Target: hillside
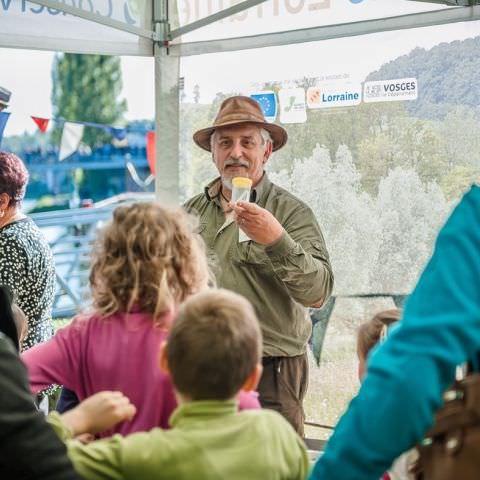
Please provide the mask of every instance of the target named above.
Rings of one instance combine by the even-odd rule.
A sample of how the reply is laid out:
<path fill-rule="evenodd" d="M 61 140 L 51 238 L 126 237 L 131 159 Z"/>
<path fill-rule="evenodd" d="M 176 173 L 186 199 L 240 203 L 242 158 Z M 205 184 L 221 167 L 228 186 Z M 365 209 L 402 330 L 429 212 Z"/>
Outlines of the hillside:
<path fill-rule="evenodd" d="M 429 50 L 421 48 L 414 49 L 407 55 L 402 56 L 384 65 L 379 70 L 369 74 L 366 80 L 380 80 L 410 77 L 417 77 L 419 84 L 419 99 L 414 102 L 406 102 L 408 110 L 413 114 L 421 118 L 436 119 L 442 119 L 452 105 L 462 105 L 476 108 L 480 107 L 480 82 L 472 82 L 472 78 L 476 78 L 480 69 L 480 36 L 462 41 L 455 41 L 448 43 L 442 43 Z"/>

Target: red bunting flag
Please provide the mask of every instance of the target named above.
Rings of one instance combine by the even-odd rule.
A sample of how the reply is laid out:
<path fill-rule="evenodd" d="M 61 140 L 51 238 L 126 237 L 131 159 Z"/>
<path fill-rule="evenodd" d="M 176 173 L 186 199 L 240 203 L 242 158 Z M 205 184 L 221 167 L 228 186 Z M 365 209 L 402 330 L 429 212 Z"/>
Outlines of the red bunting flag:
<path fill-rule="evenodd" d="M 49 119 L 45 118 L 36 117 L 34 116 L 30 116 L 37 125 L 39 129 L 42 133 L 45 133 L 48 127 L 49 121 Z"/>
<path fill-rule="evenodd" d="M 147 158 L 151 173 L 155 176 L 155 132 L 153 131 L 148 131 L 146 135 Z"/>

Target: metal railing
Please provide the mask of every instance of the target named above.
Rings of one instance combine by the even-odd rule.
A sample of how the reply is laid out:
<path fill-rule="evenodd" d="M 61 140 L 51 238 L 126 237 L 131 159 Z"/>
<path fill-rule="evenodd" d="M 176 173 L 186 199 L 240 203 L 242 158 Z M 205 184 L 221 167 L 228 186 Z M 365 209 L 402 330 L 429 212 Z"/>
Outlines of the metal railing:
<path fill-rule="evenodd" d="M 120 205 L 141 201 L 153 200 L 153 194 L 147 193 L 137 193 L 131 194 L 125 193 L 97 203 L 87 208 L 79 208 L 31 214 L 31 218 L 44 233 L 48 239 L 55 261 L 57 286 L 52 315 L 54 319 L 71 317 L 78 313 L 85 304 L 88 298 L 88 275 L 90 264 L 90 257 L 92 246 L 98 227 L 111 218 L 113 210 Z"/>

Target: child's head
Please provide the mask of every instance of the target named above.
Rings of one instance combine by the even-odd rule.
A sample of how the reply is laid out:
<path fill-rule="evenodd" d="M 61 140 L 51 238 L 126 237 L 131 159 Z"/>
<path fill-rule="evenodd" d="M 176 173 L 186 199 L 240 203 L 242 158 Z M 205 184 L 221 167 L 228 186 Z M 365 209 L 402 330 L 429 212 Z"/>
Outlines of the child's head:
<path fill-rule="evenodd" d="M 194 232 L 194 223 L 188 215 L 181 210 L 166 209 L 155 203 L 137 203 L 132 205 L 118 207 L 113 214 L 113 218 L 98 236 L 94 251 L 90 277 L 90 281 L 94 306 L 101 315 L 108 316 L 117 312 L 127 312 L 135 308 L 143 312 L 149 313 L 156 318 L 163 313 L 170 310 L 190 295 L 206 287 L 209 279 L 209 271 L 202 241 Z"/>
<path fill-rule="evenodd" d="M 369 353 L 380 340 L 383 332 L 392 324 L 398 321 L 401 316 L 401 311 L 397 309 L 392 309 L 378 313 L 369 321 L 360 325 L 358 332 L 357 345 L 357 353 L 359 361 L 358 368 L 358 375 L 361 382 L 366 372 L 366 360 Z"/>
<path fill-rule="evenodd" d="M 244 297 L 226 290 L 212 290 L 195 295 L 187 300 L 180 308 L 170 333 L 167 344 L 162 348 L 161 361 L 162 367 L 170 372 L 176 390 L 185 400 L 225 400 L 234 398 L 241 389 L 251 390 L 256 388 L 261 372 L 260 362 L 262 345 L 260 327 L 252 306 Z"/>

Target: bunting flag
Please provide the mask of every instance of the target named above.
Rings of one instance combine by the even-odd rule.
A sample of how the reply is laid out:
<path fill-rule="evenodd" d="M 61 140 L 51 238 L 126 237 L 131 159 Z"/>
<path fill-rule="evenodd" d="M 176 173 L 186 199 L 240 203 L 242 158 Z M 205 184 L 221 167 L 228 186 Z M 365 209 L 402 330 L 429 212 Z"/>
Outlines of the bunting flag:
<path fill-rule="evenodd" d="M 108 133 L 110 133 L 116 140 L 121 141 L 125 139 L 126 137 L 126 133 L 127 133 L 125 128 L 121 128 L 108 126 L 106 129 Z"/>
<path fill-rule="evenodd" d="M 62 161 L 66 158 L 73 154 L 78 148 L 82 139 L 84 128 L 83 124 L 69 122 L 65 122 L 64 124 L 61 141 L 59 156 L 59 161 Z"/>
<path fill-rule="evenodd" d="M 150 173 L 144 180 L 141 179 L 133 163 L 131 162 L 127 162 L 126 165 L 127 169 L 129 172 L 134 182 L 141 188 L 145 190 L 146 190 L 149 185 L 153 182 L 155 178 L 153 174 Z"/>
<path fill-rule="evenodd" d="M 5 127 L 8 121 L 10 114 L 10 112 L 0 112 L 0 145 L 2 140 Z"/>
<path fill-rule="evenodd" d="M 32 120 L 35 122 L 39 129 L 42 133 L 45 133 L 48 127 L 50 119 L 46 118 L 31 116 Z"/>
<path fill-rule="evenodd" d="M 155 156 L 156 151 L 155 146 L 155 132 L 153 131 L 148 131 L 146 135 L 146 140 L 147 158 L 151 173 L 155 176 L 155 160 L 156 154 Z"/>

